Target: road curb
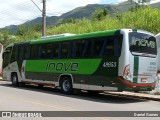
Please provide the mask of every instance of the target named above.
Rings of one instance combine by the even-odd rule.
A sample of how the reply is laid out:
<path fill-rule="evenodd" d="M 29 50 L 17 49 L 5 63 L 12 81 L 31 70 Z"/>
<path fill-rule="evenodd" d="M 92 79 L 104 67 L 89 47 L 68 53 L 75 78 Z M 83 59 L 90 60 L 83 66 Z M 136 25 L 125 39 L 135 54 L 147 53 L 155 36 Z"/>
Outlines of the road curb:
<path fill-rule="evenodd" d="M 149 100 L 160 101 L 160 95 L 155 95 L 144 93 L 139 93 L 129 92 L 123 91 L 125 92 L 105 92 L 105 94 L 109 94 L 114 96 L 125 97 L 132 97 L 133 99 L 133 97 L 141 99 L 145 99 Z"/>

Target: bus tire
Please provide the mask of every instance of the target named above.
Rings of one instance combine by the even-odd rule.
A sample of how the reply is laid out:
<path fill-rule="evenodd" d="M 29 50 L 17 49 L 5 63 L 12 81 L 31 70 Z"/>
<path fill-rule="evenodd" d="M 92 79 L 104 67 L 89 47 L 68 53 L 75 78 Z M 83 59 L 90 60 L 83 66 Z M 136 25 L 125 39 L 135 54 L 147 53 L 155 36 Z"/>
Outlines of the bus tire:
<path fill-rule="evenodd" d="M 62 80 L 60 86 L 61 84 L 61 89 L 64 94 L 72 94 L 73 93 L 73 89 L 72 82 L 70 77 L 64 77 L 60 80 Z"/>
<path fill-rule="evenodd" d="M 42 84 L 38 84 L 38 88 L 43 88 L 43 85 Z"/>
<path fill-rule="evenodd" d="M 137 90 L 133 92 L 137 93 L 140 91 Z"/>
<path fill-rule="evenodd" d="M 88 92 L 87 90 L 88 94 L 93 95 L 97 95 L 101 92 L 97 91 L 88 90 Z"/>
<path fill-rule="evenodd" d="M 11 76 L 12 85 L 16 87 L 19 86 L 18 77 L 16 73 L 13 73 Z"/>

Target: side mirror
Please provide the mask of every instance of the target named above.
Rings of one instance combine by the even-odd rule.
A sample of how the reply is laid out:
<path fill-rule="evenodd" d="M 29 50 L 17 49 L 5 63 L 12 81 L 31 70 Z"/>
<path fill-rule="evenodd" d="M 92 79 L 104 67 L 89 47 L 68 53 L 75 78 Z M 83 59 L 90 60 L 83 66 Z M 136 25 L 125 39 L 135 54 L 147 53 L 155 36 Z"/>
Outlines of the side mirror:
<path fill-rule="evenodd" d="M 4 54 L 6 54 L 10 53 L 10 50 L 5 50 L 4 52 L 3 50 L 2 57 L 4 60 Z"/>

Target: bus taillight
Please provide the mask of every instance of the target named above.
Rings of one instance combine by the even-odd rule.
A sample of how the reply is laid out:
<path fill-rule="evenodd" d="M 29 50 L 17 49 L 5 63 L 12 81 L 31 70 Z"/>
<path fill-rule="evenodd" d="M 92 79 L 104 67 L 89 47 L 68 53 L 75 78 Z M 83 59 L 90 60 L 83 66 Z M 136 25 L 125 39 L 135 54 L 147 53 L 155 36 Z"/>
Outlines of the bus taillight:
<path fill-rule="evenodd" d="M 130 65 L 127 65 L 124 70 L 123 75 L 124 78 L 127 79 L 131 77 L 130 72 Z"/>

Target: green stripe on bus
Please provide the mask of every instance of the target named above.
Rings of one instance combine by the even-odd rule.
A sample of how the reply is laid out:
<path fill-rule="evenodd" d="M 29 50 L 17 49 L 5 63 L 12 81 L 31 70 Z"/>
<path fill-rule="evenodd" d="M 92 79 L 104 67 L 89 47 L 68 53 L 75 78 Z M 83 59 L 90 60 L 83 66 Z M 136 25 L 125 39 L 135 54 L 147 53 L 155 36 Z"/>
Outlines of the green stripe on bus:
<path fill-rule="evenodd" d="M 87 74 L 91 75 L 92 74 L 96 71 L 98 67 L 101 62 L 101 59 L 67 59 L 69 60 L 66 59 L 62 60 L 27 60 L 26 62 L 26 66 L 25 71 L 28 72 L 39 72 L 46 73 L 44 72 L 52 73 L 69 74 Z"/>
<path fill-rule="evenodd" d="M 136 83 L 137 83 L 138 77 L 139 63 L 139 57 L 134 57 L 134 70 L 133 77 L 134 75 L 133 82 Z"/>

